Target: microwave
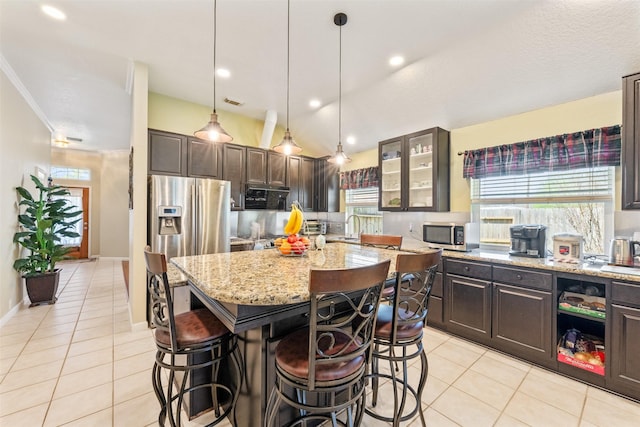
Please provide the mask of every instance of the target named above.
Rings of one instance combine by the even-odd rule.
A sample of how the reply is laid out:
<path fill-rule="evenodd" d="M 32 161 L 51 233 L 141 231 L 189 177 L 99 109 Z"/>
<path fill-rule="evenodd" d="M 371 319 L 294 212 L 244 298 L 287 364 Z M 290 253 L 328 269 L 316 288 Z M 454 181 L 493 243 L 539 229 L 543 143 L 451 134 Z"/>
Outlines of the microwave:
<path fill-rule="evenodd" d="M 285 210 L 287 203 L 287 197 L 289 193 L 289 187 L 246 185 L 245 202 L 245 209 L 250 210 L 254 209 L 281 210 Z"/>
<path fill-rule="evenodd" d="M 430 247 L 456 251 L 469 251 L 479 247 L 479 236 L 478 225 L 471 223 L 443 223 L 425 222 L 423 225 L 423 241 Z"/>

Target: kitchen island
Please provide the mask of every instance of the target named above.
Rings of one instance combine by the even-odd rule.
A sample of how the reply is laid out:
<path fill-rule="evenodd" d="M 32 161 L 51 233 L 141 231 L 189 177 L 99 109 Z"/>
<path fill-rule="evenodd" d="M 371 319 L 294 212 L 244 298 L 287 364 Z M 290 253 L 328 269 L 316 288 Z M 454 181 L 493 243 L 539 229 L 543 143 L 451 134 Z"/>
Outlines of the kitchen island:
<path fill-rule="evenodd" d="M 194 303 L 200 303 L 216 314 L 229 329 L 240 336 L 241 346 L 246 368 L 245 382 L 236 408 L 239 426 L 260 426 L 270 391 L 275 381 L 275 369 L 274 352 L 279 339 L 292 330 L 308 324 L 309 294 L 308 289 L 309 273 L 310 269 L 336 269 L 361 267 L 391 259 L 389 274 L 394 275 L 396 256 L 402 252 L 340 243 L 331 243 L 321 251 L 312 250 L 303 256 L 284 256 L 274 249 L 171 258 L 171 263 L 186 275 L 192 294 L 198 298 Z M 202 410 L 202 402 L 195 402 L 191 414 Z M 286 412 L 280 415 L 286 417 Z"/>

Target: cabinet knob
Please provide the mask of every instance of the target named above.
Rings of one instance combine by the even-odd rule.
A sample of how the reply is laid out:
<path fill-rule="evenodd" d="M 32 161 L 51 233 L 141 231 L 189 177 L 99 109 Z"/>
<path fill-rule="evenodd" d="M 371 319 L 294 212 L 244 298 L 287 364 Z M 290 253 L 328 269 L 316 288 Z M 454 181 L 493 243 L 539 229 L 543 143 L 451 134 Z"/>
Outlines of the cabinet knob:
<path fill-rule="evenodd" d="M 471 269 L 467 266 L 465 266 L 464 269 L 465 271 L 469 271 Z"/>
<path fill-rule="evenodd" d="M 522 280 L 522 276 L 519 274 L 516 275 L 517 279 Z"/>

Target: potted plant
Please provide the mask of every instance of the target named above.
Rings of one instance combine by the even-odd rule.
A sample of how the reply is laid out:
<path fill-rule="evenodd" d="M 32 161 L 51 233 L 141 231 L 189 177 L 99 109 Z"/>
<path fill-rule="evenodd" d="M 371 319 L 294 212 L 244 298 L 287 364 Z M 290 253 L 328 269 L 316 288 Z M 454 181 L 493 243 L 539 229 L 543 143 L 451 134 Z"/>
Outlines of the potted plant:
<path fill-rule="evenodd" d="M 51 178 L 45 186 L 36 176 L 30 175 L 37 189 L 38 197 L 33 197 L 29 191 L 23 187 L 15 188 L 20 199 L 19 205 L 25 207 L 24 213 L 18 215 L 20 230 L 14 234 L 13 241 L 28 251 L 28 256 L 16 259 L 13 265 L 14 269 L 22 274 L 32 306 L 44 303 L 55 303 L 60 270 L 55 268 L 58 261 L 65 259 L 71 248 L 64 246 L 61 242 L 62 237 L 76 237 L 81 236 L 75 231 L 75 226 L 81 219 L 82 210 L 77 210 L 65 199 L 60 197 L 70 194 L 68 190 L 58 185 L 52 185 Z"/>

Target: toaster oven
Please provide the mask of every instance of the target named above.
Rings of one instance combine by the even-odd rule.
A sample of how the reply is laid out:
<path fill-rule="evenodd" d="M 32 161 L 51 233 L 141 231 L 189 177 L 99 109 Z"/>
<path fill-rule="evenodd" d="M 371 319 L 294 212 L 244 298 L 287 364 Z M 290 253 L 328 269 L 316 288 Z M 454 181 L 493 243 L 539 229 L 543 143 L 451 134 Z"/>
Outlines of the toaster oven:
<path fill-rule="evenodd" d="M 301 230 L 301 234 L 306 235 L 318 235 L 322 234 L 322 235 L 326 234 L 327 230 L 327 223 L 325 222 L 313 220 L 305 220 Z"/>

